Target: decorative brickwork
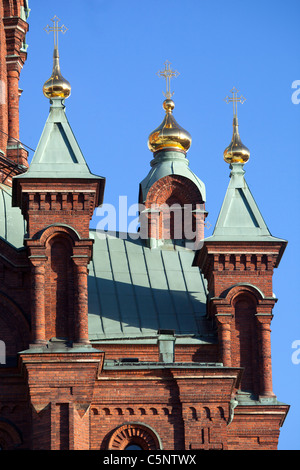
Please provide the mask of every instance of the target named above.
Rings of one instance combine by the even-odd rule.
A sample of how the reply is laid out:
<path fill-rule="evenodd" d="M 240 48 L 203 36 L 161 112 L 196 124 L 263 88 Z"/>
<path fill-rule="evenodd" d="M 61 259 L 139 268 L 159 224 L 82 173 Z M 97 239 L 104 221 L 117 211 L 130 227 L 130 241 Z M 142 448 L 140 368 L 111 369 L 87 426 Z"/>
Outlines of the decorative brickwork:
<path fill-rule="evenodd" d="M 219 360 L 228 366 L 244 367 L 245 371 L 240 388 L 257 396 L 274 397 L 272 389 L 270 330 L 270 324 L 272 317 L 272 310 L 276 301 L 273 295 L 272 282 L 273 268 L 277 266 L 282 247 L 281 243 L 244 243 L 232 242 L 220 243 L 205 243 L 201 251 L 197 254 L 196 262 L 208 280 L 209 289 L 212 295 L 208 308 L 211 316 L 216 319 L 218 330 L 220 348 L 219 353 Z"/>
<path fill-rule="evenodd" d="M 16 218 L 23 239 L 17 246 L 8 235 L 0 238 L 0 339 L 5 345 L 6 364 L 0 364 L 0 449 L 65 450 L 123 450 L 133 445 L 147 451 L 170 450 L 273 450 L 277 448 L 279 433 L 289 407 L 276 400 L 272 387 L 270 328 L 275 302 L 272 285 L 273 272 L 280 261 L 286 243 L 271 237 L 240 241 L 209 238 L 197 252 L 174 240 L 202 240 L 204 236 L 205 203 L 205 185 L 189 170 L 185 153 L 168 150 L 161 156 L 155 154 L 150 172 L 141 185 L 139 202 L 146 208 L 141 214 L 141 232 L 149 222 L 144 244 L 126 238 L 121 252 L 118 239 L 108 236 L 100 246 L 89 227 L 95 208 L 102 203 L 105 180 L 90 173 L 66 119 L 62 100 L 53 100 L 42 144 L 36 153 L 40 159 L 24 173 L 27 162 L 26 152 L 14 144 L 19 137 L 18 84 L 20 71 L 26 59 L 25 35 L 28 28 L 24 13 L 28 3 L 24 0 L 0 0 L 0 140 L 0 181 L 12 187 L 12 213 L 6 203 L 1 224 Z M 240 169 L 232 174 L 239 193 L 245 187 Z M 57 176 L 57 156 L 63 171 Z M 161 242 L 149 247 L 149 238 Z M 176 330 L 169 329 L 170 320 L 176 323 Z M 183 208 L 189 206 L 188 218 L 184 217 Z M 47 148 L 47 163 L 41 159 Z M 166 209 L 176 205 L 173 213 Z"/>
<path fill-rule="evenodd" d="M 139 423 L 132 423 L 130 424 L 126 424 L 121 426 L 114 431 L 109 441 L 108 448 L 110 450 L 124 450 L 131 445 L 135 445 L 139 447 L 143 450 L 147 451 L 160 449 L 159 441 L 157 437 L 154 432 L 147 427 Z M 129 411 L 130 414 L 130 408 Z"/>
<path fill-rule="evenodd" d="M 148 237 L 158 239 L 175 239 L 202 240 L 204 236 L 204 216 L 203 212 L 197 213 L 196 209 L 204 208 L 202 197 L 198 189 L 193 182 L 182 176 L 176 175 L 168 175 L 158 180 L 149 190 L 145 204 L 146 212 L 144 216 L 146 220 L 142 217 L 141 224 L 143 231 L 143 224 L 148 223 Z"/>
<path fill-rule="evenodd" d="M 14 170 L 9 172 L 4 168 L 0 168 L 2 180 L 7 184 L 11 184 L 11 177 L 15 174 L 19 174 L 22 170 L 18 168 L 18 165 L 28 166 L 27 159 L 28 154 L 19 141 L 19 101 L 21 93 L 19 85 L 20 72 L 26 60 L 27 56 L 25 42 L 25 37 L 28 30 L 28 24 L 21 15 L 21 6 L 23 9 L 25 4 L 24 0 L 12 1 L 4 0 L 0 2 L 0 13 L 1 17 L 0 28 L 0 57 L 0 146 L 0 150 L 7 158 Z"/>
<path fill-rule="evenodd" d="M 27 222 L 28 238 L 37 238 L 41 232 L 45 229 L 45 220 L 48 226 L 52 225 L 63 224 L 71 226 L 83 238 L 89 238 L 89 223 L 97 203 L 98 195 L 98 186 L 95 181 L 81 180 L 83 181 L 73 180 L 75 181 L 43 180 L 33 179 L 29 181 L 27 180 L 19 180 L 19 185 L 15 188 L 17 201 Z"/>

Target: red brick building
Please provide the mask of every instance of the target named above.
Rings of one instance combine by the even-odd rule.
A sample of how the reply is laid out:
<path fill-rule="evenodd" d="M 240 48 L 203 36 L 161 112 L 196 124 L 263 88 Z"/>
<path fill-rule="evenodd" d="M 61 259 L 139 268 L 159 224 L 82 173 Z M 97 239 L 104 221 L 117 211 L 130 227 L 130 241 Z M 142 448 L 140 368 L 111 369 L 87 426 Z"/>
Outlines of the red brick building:
<path fill-rule="evenodd" d="M 58 51 L 55 47 L 53 74 L 44 87 L 44 93 L 50 100 L 50 112 L 30 166 L 26 150 L 19 141 L 19 75 L 25 61 L 28 8 L 27 0 L 0 0 L 1 21 L 0 26 L 0 280 L 0 445 L 2 449 L 64 450 L 81 449 L 120 450 L 134 448 L 149 450 L 244 449 L 276 449 L 280 430 L 289 407 L 277 399 L 272 388 L 270 325 L 276 300 L 272 288 L 273 271 L 279 264 L 287 242 L 271 235 L 244 178 L 249 151 L 240 141 L 237 118 L 234 114 L 232 142 L 223 155 L 230 168 L 230 183 L 212 236 L 203 240 L 206 197 L 204 184 L 191 170 L 186 156 L 191 143 L 190 134 L 178 125 L 173 116 L 174 103 L 168 92 L 164 102 L 165 120 L 149 137 L 149 149 L 153 154 L 148 175 L 140 184 L 139 201 L 141 206 L 139 235 L 100 233 L 89 226 L 95 208 L 103 203 L 105 179 L 91 173 L 66 117 L 65 100 L 70 95 L 70 85 L 60 74 Z"/>

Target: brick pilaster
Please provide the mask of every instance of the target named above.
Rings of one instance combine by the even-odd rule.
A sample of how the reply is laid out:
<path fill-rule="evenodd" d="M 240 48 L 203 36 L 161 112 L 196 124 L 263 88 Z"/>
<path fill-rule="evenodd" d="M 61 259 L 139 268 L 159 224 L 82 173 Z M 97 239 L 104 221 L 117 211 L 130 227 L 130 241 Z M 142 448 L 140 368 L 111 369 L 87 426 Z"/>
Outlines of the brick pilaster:
<path fill-rule="evenodd" d="M 83 257 L 79 258 L 73 255 L 74 268 L 75 286 L 75 294 L 76 298 L 75 305 L 75 316 L 76 326 L 75 339 L 75 343 L 84 344 L 89 344 L 88 329 L 88 298 L 87 281 L 88 273 L 87 264 L 89 261 L 89 257 Z"/>
<path fill-rule="evenodd" d="M 218 335 L 220 346 L 219 350 L 220 352 L 220 360 L 225 367 L 231 367 L 231 326 L 232 314 L 217 314 L 216 316 L 218 328 Z"/>
<path fill-rule="evenodd" d="M 31 320 L 32 342 L 37 345 L 42 345 L 46 343 L 45 328 L 45 265 L 46 257 L 38 258 L 40 257 L 30 257 L 31 267 L 31 280 L 32 284 L 31 295 Z"/>
<path fill-rule="evenodd" d="M 272 316 L 259 313 L 257 313 L 256 317 L 258 321 L 259 329 L 259 342 L 260 346 L 259 350 L 260 358 L 260 395 L 263 397 L 274 397 L 273 389 L 272 384 L 272 372 L 271 349 L 271 331 L 270 327 Z"/>

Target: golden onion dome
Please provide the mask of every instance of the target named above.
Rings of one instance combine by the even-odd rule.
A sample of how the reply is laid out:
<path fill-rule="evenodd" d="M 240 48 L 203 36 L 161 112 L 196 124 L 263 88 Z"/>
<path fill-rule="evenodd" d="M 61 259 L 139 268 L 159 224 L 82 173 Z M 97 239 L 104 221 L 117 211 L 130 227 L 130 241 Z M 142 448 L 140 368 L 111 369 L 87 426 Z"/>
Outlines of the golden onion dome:
<path fill-rule="evenodd" d="M 48 98 L 61 98 L 63 99 L 69 97 L 71 93 L 71 86 L 69 82 L 62 76 L 60 69 L 58 49 L 56 45 L 54 49 L 53 60 L 53 68 L 51 77 L 46 81 L 43 87 L 43 91 L 44 95 Z"/>
<path fill-rule="evenodd" d="M 225 162 L 229 163 L 245 163 L 249 160 L 250 156 L 250 151 L 241 141 L 238 128 L 238 120 L 236 114 L 233 119 L 233 134 L 231 142 L 229 146 L 225 150 L 223 154 Z"/>
<path fill-rule="evenodd" d="M 172 114 L 175 104 L 173 100 L 168 98 L 163 101 L 163 107 L 166 113 L 165 117 L 162 123 L 149 135 L 148 142 L 148 148 L 153 152 L 157 152 L 164 149 L 176 149 L 184 152 L 188 151 L 191 145 L 192 139 L 190 134 L 177 123 Z"/>

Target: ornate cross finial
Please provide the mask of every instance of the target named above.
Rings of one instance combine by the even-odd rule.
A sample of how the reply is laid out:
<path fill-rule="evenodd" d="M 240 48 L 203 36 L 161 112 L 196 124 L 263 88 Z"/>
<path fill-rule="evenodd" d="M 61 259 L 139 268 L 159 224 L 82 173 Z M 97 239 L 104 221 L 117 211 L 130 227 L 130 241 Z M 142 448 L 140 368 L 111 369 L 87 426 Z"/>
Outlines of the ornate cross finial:
<path fill-rule="evenodd" d="M 165 63 L 165 69 L 157 72 L 157 75 L 160 76 L 164 77 L 166 81 L 166 93 L 163 92 L 164 96 L 168 99 L 169 99 L 173 96 L 174 92 L 171 93 L 170 82 L 171 78 L 176 78 L 179 74 L 179 72 L 175 70 L 174 72 L 170 67 L 171 63 L 167 60 Z"/>
<path fill-rule="evenodd" d="M 63 25 L 59 27 L 58 24 L 60 20 L 56 15 L 50 20 L 53 22 L 53 26 L 52 27 L 48 24 L 44 29 L 48 34 L 51 32 L 55 33 L 54 34 L 54 46 L 57 47 L 58 47 L 58 32 L 62 32 L 64 35 L 68 28 L 67 29 L 65 25 Z"/>
<path fill-rule="evenodd" d="M 227 102 L 225 103 L 233 102 L 233 112 L 234 116 L 237 116 L 237 102 L 239 102 L 242 104 L 245 102 L 246 98 L 241 95 L 240 97 L 236 96 L 239 91 L 234 86 L 233 88 L 231 91 L 231 92 L 233 96 L 231 97 L 226 96 L 225 101 Z"/>

